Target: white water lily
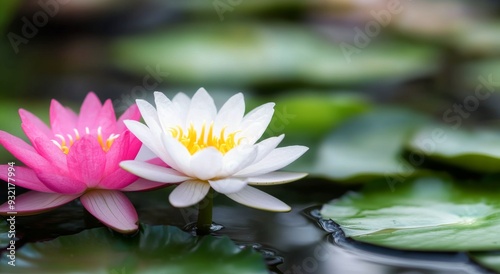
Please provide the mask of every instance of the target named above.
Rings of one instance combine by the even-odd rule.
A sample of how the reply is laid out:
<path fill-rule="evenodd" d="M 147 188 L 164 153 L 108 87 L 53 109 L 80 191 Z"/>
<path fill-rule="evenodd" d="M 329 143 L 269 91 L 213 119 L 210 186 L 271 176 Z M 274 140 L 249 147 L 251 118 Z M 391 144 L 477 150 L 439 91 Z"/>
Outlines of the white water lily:
<path fill-rule="evenodd" d="M 245 115 L 244 96 L 240 93 L 233 96 L 218 111 L 211 96 L 201 87 L 191 99 L 183 93 L 179 93 L 171 101 L 161 92 L 154 92 L 156 108 L 144 100 L 136 101 L 146 125 L 139 122 L 130 120 L 125 122 L 128 129 L 150 149 L 158 158 L 146 162 L 134 160 L 124 161 L 119 165 L 126 170 L 140 177 L 153 181 L 165 183 L 180 183 L 169 196 L 170 203 L 176 207 L 187 207 L 198 203 L 205 197 L 211 188 L 235 201 L 250 207 L 266 210 L 284 212 L 289 211 L 290 207 L 274 197 L 249 185 L 270 185 L 286 183 L 305 177 L 306 173 L 281 172 L 277 171 L 291 163 L 307 151 L 308 147 L 298 146 L 277 147 L 285 135 L 269 138 L 256 143 L 262 136 L 270 122 L 274 111 L 274 103 L 268 103 L 260 106 Z"/>

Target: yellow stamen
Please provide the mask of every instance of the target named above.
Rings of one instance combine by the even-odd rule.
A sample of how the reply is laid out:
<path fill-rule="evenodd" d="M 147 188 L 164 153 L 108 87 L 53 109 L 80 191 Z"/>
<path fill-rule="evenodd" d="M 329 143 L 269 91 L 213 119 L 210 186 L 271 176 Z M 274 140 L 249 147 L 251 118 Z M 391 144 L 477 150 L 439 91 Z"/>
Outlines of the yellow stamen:
<path fill-rule="evenodd" d="M 201 150 L 208 147 L 214 147 L 223 154 L 225 154 L 236 146 L 240 144 L 241 138 L 236 140 L 236 134 L 239 132 L 233 132 L 225 136 L 225 128 L 222 129 L 219 136 L 214 135 L 213 128 L 213 123 L 211 123 L 207 131 L 207 126 L 203 123 L 198 135 L 197 131 L 192 123 L 186 132 L 179 126 L 170 129 L 171 135 L 175 138 L 186 147 L 191 155 L 192 155 Z"/>
<path fill-rule="evenodd" d="M 77 141 L 81 138 L 79 131 L 77 129 L 73 129 L 75 135 L 67 134 L 67 139 L 61 134 L 55 134 L 55 136 L 61 140 L 59 141 L 55 140 L 51 140 L 63 153 L 68 154 L 71 146 Z M 102 134 L 102 128 L 98 126 L 97 133 L 97 140 L 101 147 L 105 152 L 109 151 L 115 139 L 116 139 L 121 135 L 117 134 L 111 134 L 104 142 Z M 85 131 L 85 135 L 90 135 L 90 129 L 86 126 Z"/>

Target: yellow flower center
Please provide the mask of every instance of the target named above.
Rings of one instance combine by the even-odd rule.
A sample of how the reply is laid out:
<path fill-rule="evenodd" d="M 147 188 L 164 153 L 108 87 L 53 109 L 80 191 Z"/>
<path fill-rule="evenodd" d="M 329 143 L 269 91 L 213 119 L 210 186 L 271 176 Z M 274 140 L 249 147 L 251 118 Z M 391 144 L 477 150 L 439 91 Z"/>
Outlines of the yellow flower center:
<path fill-rule="evenodd" d="M 223 128 L 218 136 L 213 134 L 213 123 L 211 123 L 208 128 L 204 123 L 199 132 L 194 128 L 193 124 L 191 124 L 187 131 L 184 131 L 182 127 L 178 126 L 170 129 L 172 136 L 178 140 L 187 148 L 191 155 L 192 155 L 201 150 L 208 147 L 214 147 L 223 154 L 225 154 L 236 146 L 240 144 L 242 138 L 236 139 L 236 135 L 238 131 L 229 134 L 225 137 L 225 128 Z"/>
<path fill-rule="evenodd" d="M 60 140 L 51 140 L 63 153 L 68 154 L 71 146 L 78 140 L 81 138 L 78 129 L 73 129 L 75 135 L 66 134 L 66 138 L 63 134 L 54 134 Z M 104 141 L 102 134 L 102 128 L 98 126 L 97 133 L 97 139 L 103 151 L 108 152 L 115 139 L 116 139 L 121 135 L 117 134 L 112 134 Z M 85 134 L 90 135 L 90 131 L 87 126 L 85 129 Z"/>

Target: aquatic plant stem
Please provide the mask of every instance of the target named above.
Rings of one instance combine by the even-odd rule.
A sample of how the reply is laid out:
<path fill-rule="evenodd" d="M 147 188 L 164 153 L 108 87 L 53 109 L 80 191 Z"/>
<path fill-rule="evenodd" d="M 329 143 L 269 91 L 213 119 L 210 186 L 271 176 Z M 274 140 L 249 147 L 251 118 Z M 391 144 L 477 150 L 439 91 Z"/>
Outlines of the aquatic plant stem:
<path fill-rule="evenodd" d="M 207 194 L 201 202 L 199 203 L 198 208 L 197 232 L 198 235 L 206 235 L 210 234 L 212 224 L 212 220 L 213 202 L 214 191 L 211 187 L 209 191 Z"/>

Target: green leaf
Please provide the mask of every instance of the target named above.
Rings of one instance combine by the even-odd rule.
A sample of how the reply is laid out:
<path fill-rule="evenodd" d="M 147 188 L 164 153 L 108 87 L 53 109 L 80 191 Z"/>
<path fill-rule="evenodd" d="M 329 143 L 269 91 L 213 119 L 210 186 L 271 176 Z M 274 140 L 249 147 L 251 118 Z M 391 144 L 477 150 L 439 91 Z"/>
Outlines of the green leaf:
<path fill-rule="evenodd" d="M 478 252 L 476 253 L 472 253 L 471 255 L 473 259 L 483 266 L 487 267 L 488 268 L 497 272 L 500 272 L 500 253 L 498 252 Z"/>
<path fill-rule="evenodd" d="M 498 189 L 498 182 L 481 182 L 479 188 L 477 182 L 462 182 L 458 184 L 438 178 L 420 178 L 397 185 L 395 191 L 391 191 L 386 184 L 370 184 L 360 193 L 351 192 L 323 206 L 320 214 L 325 218 L 329 218 L 339 224 L 346 235 L 360 241 L 377 245 L 405 250 L 464 251 L 500 250 L 500 240 L 498 236 L 500 229 L 500 193 Z"/>
<path fill-rule="evenodd" d="M 242 250 L 226 237 L 218 238 L 207 236 L 201 238 L 195 237 L 175 227 L 143 225 L 139 234 L 133 237 L 127 237 L 113 233 L 106 228 L 101 228 L 86 230 L 78 234 L 69 236 L 62 236 L 51 241 L 27 244 L 16 253 L 16 267 L 0 265 L 0 272 L 4 273 L 2 269 L 9 267 L 9 273 L 110 273 L 114 274 L 143 273 L 232 273 L 268 273 L 262 256 L 253 250 Z"/>
<path fill-rule="evenodd" d="M 365 180 L 395 175 L 402 176 L 408 176 L 414 173 L 414 170 L 400 155 L 412 131 L 427 121 L 423 116 L 402 110 L 380 110 L 369 112 L 348 121 L 333 131 L 320 146 L 318 160 L 315 173 L 336 180 L 354 181 Z"/>
<path fill-rule="evenodd" d="M 437 126 L 433 128 L 427 128 L 422 130 L 413 138 L 409 144 L 409 148 L 414 151 L 425 155 L 425 156 L 444 163 L 461 167 L 469 170 L 483 172 L 500 172 L 500 132 L 489 130 L 482 130 L 468 131 Z M 436 139 L 436 132 L 439 132 L 440 137 Z"/>
<path fill-rule="evenodd" d="M 356 53 L 346 54 L 342 46 L 330 41 L 306 28 L 281 25 L 264 25 L 253 23 L 223 24 L 217 23 L 190 24 L 172 28 L 167 32 L 159 32 L 118 40 L 112 44 L 110 49 L 117 66 L 142 76 L 152 70 L 158 70 L 169 77 L 169 82 L 186 83 L 202 83 L 206 86 L 210 85 L 227 86 L 231 85 L 238 86 L 260 83 L 272 84 L 285 82 L 298 83 L 314 83 L 320 85 L 345 85 L 377 80 L 411 77 L 432 71 L 436 68 L 435 56 L 436 51 L 428 46 L 397 42 L 378 44 L 374 43 Z"/>

